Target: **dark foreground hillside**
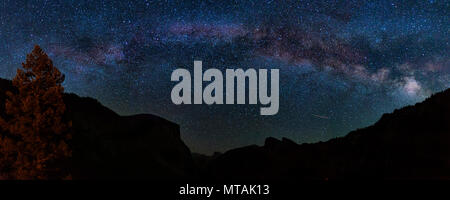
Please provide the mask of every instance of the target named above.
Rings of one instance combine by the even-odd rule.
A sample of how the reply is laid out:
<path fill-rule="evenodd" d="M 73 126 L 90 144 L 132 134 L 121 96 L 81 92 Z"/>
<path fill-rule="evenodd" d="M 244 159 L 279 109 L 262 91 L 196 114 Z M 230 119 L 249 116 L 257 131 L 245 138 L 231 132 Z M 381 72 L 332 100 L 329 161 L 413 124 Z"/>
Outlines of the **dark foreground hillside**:
<path fill-rule="evenodd" d="M 73 179 L 139 178 L 157 180 L 196 180 L 200 179 L 208 181 L 241 179 L 252 180 L 291 180 L 312 179 L 316 180 L 361 178 L 374 179 L 450 179 L 450 88 L 429 98 L 424 102 L 397 110 L 390 114 L 386 114 L 376 123 L 369 127 L 351 132 L 347 136 L 313 144 L 298 144 L 288 139 L 267 138 L 264 146 L 250 146 L 234 149 L 222 154 L 216 154 L 210 157 L 192 153 L 180 138 L 179 126 L 167 120 L 151 115 L 120 116 L 91 98 L 82 98 L 72 94 L 66 94 L 63 99 L 67 107 L 66 118 L 73 122 L 73 157 L 71 167 Z M 5 90 L 12 90 L 11 82 L 0 78 L 0 114 L 4 115 Z"/>

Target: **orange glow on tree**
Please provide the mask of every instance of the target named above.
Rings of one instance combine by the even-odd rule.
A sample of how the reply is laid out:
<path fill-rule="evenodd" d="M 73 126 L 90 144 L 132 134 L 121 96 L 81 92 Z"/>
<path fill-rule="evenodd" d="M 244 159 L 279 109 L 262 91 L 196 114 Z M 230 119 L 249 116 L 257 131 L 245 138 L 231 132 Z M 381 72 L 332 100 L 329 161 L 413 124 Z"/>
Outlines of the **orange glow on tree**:
<path fill-rule="evenodd" d="M 66 108 L 63 99 L 63 87 L 64 75 L 54 66 L 52 62 L 39 46 L 35 46 L 34 50 L 27 55 L 26 62 L 22 64 L 23 69 L 18 69 L 15 77 L 12 82 L 17 91 L 11 91 L 7 93 L 8 97 L 5 104 L 6 118 L 0 118 L 0 126 L 5 132 L 0 138 L 0 170 L 2 177 L 12 179 L 43 179 L 66 178 L 70 176 L 62 163 L 66 162 L 70 158 L 72 153 L 67 143 L 72 138 L 68 131 L 70 124 L 64 121 L 63 116 Z"/>

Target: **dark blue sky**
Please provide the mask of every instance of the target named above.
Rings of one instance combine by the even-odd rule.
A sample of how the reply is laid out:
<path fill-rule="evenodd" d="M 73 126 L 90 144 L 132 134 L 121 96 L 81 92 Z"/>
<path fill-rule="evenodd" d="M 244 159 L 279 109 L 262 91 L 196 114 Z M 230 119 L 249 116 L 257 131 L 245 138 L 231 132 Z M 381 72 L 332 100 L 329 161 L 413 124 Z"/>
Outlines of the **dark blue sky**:
<path fill-rule="evenodd" d="M 96 98 L 119 114 L 151 113 L 162 116 L 181 125 L 182 138 L 193 151 L 208 153 L 250 144 L 261 144 L 266 137 L 288 137 L 299 143 L 325 140 L 343 135 L 351 130 L 372 124 L 384 113 L 403 106 L 421 101 L 433 93 L 450 87 L 449 32 L 449 18 L 450 2 L 442 0 L 422 1 L 253 1 L 130 1 L 42 0 L 30 1 L 20 0 L 3 0 L 0 4 L 0 64 L 0 77 L 11 78 L 35 44 L 39 44 L 50 56 L 66 76 L 66 91 Z M 181 67 L 192 69 L 194 60 L 203 60 L 203 68 L 280 68 L 280 109 L 278 114 L 273 116 L 259 116 L 259 105 L 173 105 L 170 99 L 170 92 L 175 83 L 170 81 L 170 75 L 174 69 Z"/>

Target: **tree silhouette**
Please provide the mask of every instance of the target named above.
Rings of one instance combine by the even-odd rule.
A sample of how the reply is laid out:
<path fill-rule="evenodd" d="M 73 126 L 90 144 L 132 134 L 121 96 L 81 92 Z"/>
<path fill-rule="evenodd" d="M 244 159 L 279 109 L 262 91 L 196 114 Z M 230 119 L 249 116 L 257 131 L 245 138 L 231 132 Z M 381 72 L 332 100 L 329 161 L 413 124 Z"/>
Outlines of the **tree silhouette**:
<path fill-rule="evenodd" d="M 67 143 L 71 138 L 71 134 L 67 131 L 71 124 L 63 120 L 63 116 L 65 111 L 65 105 L 63 101 L 63 87 L 64 75 L 54 66 L 52 62 L 39 46 L 35 46 L 34 50 L 27 56 L 26 63 L 22 63 L 23 69 L 18 69 L 15 77 L 13 80 L 13 86 L 18 90 L 8 92 L 5 107 L 7 117 L 3 118 L 0 117 L 0 126 L 6 133 L 0 136 L 0 170 L 3 178 L 14 179 L 39 179 L 70 178 L 69 172 L 60 164 L 70 159 L 72 153 Z"/>

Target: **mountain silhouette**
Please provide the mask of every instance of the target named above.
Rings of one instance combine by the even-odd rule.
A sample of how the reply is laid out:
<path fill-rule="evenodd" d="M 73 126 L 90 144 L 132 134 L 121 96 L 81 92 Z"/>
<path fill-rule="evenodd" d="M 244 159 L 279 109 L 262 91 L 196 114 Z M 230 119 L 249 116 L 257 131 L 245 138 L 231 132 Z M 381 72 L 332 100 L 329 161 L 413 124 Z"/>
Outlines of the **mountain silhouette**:
<path fill-rule="evenodd" d="M 98 179 L 137 178 L 157 180 L 206 180 L 210 181 L 231 180 L 306 180 L 359 179 L 450 179 L 450 89 L 433 95 L 423 102 L 396 110 L 392 113 L 383 115 L 380 120 L 371 126 L 350 132 L 346 136 L 312 144 L 298 144 L 288 139 L 267 138 L 263 146 L 254 145 L 233 149 L 224 153 L 216 153 L 212 156 L 208 156 L 192 153 L 180 138 L 180 130 L 178 125 L 157 116 L 145 114 L 129 116 L 121 116 L 100 104 L 97 100 L 66 93 L 64 99 L 67 108 L 65 117 L 72 122 L 73 140 L 72 139 L 73 157 L 71 162 L 67 167 L 71 167 L 73 179 Z M 0 115 L 4 115 L 5 92 L 14 90 L 9 80 L 0 79 Z"/>
<path fill-rule="evenodd" d="M 64 94 L 64 100 L 66 107 L 66 118 L 72 122 L 73 139 L 72 144 L 73 152 L 72 163 L 64 167 L 71 167 L 73 179 L 120 179 L 124 178 L 143 179 L 177 180 L 190 178 L 194 170 L 194 163 L 189 149 L 180 138 L 179 125 L 153 115 L 144 114 L 129 116 L 120 116 L 111 110 L 103 106 L 95 99 L 78 96 L 74 94 Z M 10 80 L 0 79 L 0 114 L 4 115 L 4 108 L 6 96 L 5 92 L 14 90 Z"/>
<path fill-rule="evenodd" d="M 217 157 L 207 164 L 205 176 L 218 180 L 228 180 L 232 179 L 247 180 L 293 180 L 306 179 L 311 180 L 354 179 L 450 179 L 450 89 L 433 95 L 424 101 L 413 106 L 409 106 L 396 110 L 392 113 L 383 115 L 380 120 L 371 126 L 351 132 L 344 137 L 332 139 L 326 142 L 299 145 L 285 137 L 280 140 L 273 138 L 267 138 L 263 147 L 254 145 L 231 150 Z"/>

